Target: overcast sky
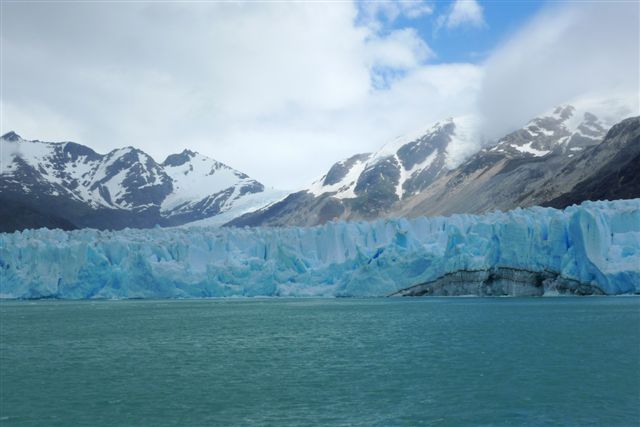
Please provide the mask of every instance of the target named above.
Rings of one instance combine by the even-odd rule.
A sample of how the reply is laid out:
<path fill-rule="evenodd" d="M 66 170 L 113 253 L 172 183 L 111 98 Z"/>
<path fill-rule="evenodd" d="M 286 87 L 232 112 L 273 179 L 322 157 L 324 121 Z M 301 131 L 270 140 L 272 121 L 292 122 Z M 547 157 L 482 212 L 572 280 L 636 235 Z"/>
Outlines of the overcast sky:
<path fill-rule="evenodd" d="M 161 162 L 169 154 L 189 148 L 226 163 L 273 187 L 291 190 L 306 185 L 323 174 L 336 161 L 359 152 L 374 151 L 393 138 L 451 116 L 478 114 L 483 117 L 483 132 L 491 137 L 518 127 L 537 114 L 575 97 L 624 95 L 631 100 L 631 111 L 637 114 L 639 82 L 639 6 L 637 2 L 562 3 L 457 1 L 453 2 L 252 2 L 248 3 L 166 2 L 2 2 L 1 49 L 1 133 L 13 130 L 28 139 L 81 142 L 103 153 L 129 144 L 142 149 Z"/>

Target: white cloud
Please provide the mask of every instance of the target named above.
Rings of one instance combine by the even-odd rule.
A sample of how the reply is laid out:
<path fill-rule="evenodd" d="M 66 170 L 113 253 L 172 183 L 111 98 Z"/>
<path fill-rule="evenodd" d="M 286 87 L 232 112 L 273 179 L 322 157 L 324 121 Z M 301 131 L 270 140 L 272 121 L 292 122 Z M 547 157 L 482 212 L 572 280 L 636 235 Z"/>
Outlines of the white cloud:
<path fill-rule="evenodd" d="M 499 136 L 554 106 L 576 98 L 588 97 L 597 99 L 622 97 L 631 99 L 630 111 L 639 112 L 640 74 L 640 49 L 638 35 L 640 31 L 638 18 L 640 5 L 636 3 L 567 3 L 547 8 L 491 54 L 486 63 L 478 109 L 485 117 L 486 133 L 491 136 Z"/>
<path fill-rule="evenodd" d="M 76 140 L 102 152 L 125 145 L 137 145 L 160 161 L 169 154 L 188 147 L 234 166 L 269 185 L 287 188 L 307 184 L 340 157 L 354 151 L 373 150 L 388 138 L 432 116 L 423 112 L 434 109 L 429 104 L 419 105 L 426 99 L 438 105 L 448 105 L 434 85 L 425 85 L 425 61 L 434 53 L 412 28 L 381 32 L 357 23 L 358 9 L 354 3 L 75 3 L 14 3 L 3 5 L 5 17 L 2 35 L 3 61 L 4 99 L 4 130 L 14 129 L 28 138 L 47 140 Z M 424 3 L 400 2 L 394 5 L 404 14 L 428 13 Z M 381 91 L 374 86 L 376 78 L 387 73 L 395 75 Z M 387 122 L 385 129 L 378 129 L 379 122 Z M 417 86 L 407 89 L 411 81 Z"/>
<path fill-rule="evenodd" d="M 403 13 L 410 19 L 415 19 L 427 15 L 431 14 L 433 12 L 433 8 L 429 5 L 419 0 L 415 0 L 413 1 L 401 1 L 400 4 L 403 9 Z"/>
<path fill-rule="evenodd" d="M 359 9 L 359 14 L 358 18 L 359 22 L 367 26 L 375 29 L 379 29 L 386 23 L 391 23 L 403 16 L 409 19 L 415 19 L 433 13 L 433 7 L 428 3 L 423 0 L 387 0 L 385 1 L 366 1 L 358 3 Z"/>
<path fill-rule="evenodd" d="M 416 5 L 392 2 L 395 11 L 373 11 L 377 25 L 362 25 L 362 9 L 352 3 L 57 3 L 3 3 L 2 49 L 3 131 L 14 130 L 28 138 L 46 140 L 76 140 L 101 152 L 127 145 L 139 146 L 160 161 L 167 155 L 188 147 L 224 162 L 273 187 L 293 188 L 305 185 L 324 173 L 334 162 L 357 152 L 372 151 L 396 137 L 439 120 L 480 111 L 485 113 L 487 132 L 497 133 L 518 127 L 534 115 L 577 94 L 620 92 L 638 94 L 638 39 L 637 4 L 587 5 L 579 2 L 548 10 L 493 52 L 485 64 L 428 64 L 434 53 L 413 28 L 391 30 L 384 22 L 417 13 Z M 457 150 L 456 156 L 463 159 L 465 150 Z"/>
<path fill-rule="evenodd" d="M 454 29 L 459 27 L 468 26 L 474 28 L 483 28 L 487 26 L 484 17 L 482 6 L 475 0 L 456 0 L 452 5 L 447 13 L 439 16 L 436 25 L 436 31 L 443 27 L 450 29 Z"/>
<path fill-rule="evenodd" d="M 25 110 L 16 105 L 0 101 L 0 107 L 2 122 L 2 129 L 0 135 L 12 129 L 20 130 L 25 129 L 34 139 L 40 138 L 39 135 L 60 135 L 60 140 L 79 140 L 83 138 L 84 133 L 82 123 L 76 122 L 69 117 L 63 116 L 45 106 L 35 103 L 31 104 L 29 109 Z"/>
<path fill-rule="evenodd" d="M 413 129 L 423 127 L 448 116 L 463 114 L 473 109 L 481 73 L 478 67 L 466 64 L 451 64 L 420 67 L 408 72 L 405 78 L 397 81 L 387 90 L 373 91 L 356 104 L 347 108 L 319 114 L 301 111 L 293 111 L 278 120 L 264 122 L 259 126 L 236 126 L 218 134 L 219 142 L 218 156 L 224 160 L 232 158 L 243 165 L 245 171 L 264 171 L 266 177 L 277 176 L 281 183 L 279 187 L 288 188 L 307 185 L 324 174 L 333 163 L 356 153 L 375 151 L 387 142 Z M 251 153 L 250 156 L 238 156 L 238 153 Z"/>
<path fill-rule="evenodd" d="M 406 28 L 399 30 L 393 31 L 384 37 L 376 36 L 369 40 L 367 44 L 371 65 L 395 69 L 410 69 L 415 68 L 421 65 L 428 59 L 433 57 L 434 53 L 429 47 L 424 40 L 420 38 L 415 30 L 410 28 Z"/>

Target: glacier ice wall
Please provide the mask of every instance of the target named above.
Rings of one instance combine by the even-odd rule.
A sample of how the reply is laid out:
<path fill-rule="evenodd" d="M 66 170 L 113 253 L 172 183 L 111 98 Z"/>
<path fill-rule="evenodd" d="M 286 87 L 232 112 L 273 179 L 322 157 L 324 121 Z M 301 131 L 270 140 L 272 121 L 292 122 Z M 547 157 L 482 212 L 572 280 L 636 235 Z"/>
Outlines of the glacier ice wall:
<path fill-rule="evenodd" d="M 413 286 L 467 274 L 507 270 L 528 273 L 544 273 L 548 277 L 592 286 L 607 294 L 640 293 L 640 199 L 610 202 L 588 202 L 562 211 L 549 208 L 517 209 L 506 213 L 498 212 L 480 216 L 456 215 L 449 217 L 380 220 L 373 222 L 332 223 L 312 228 L 190 228 L 108 231 L 87 229 L 68 232 L 44 229 L 0 234 L 0 298 L 164 298 L 234 296 L 386 296 Z"/>

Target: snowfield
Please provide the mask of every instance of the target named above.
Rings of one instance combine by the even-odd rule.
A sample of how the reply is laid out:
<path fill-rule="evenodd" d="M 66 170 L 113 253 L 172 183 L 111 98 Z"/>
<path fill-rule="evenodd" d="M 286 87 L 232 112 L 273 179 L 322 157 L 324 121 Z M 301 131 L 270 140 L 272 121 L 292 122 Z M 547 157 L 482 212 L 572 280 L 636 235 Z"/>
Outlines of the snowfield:
<path fill-rule="evenodd" d="M 5 298 L 185 298 L 229 296 L 341 296 L 434 295 L 532 295 L 572 293 L 594 293 L 617 294 L 640 292 L 640 199 L 609 202 L 588 202 L 562 211 L 549 208 L 517 209 L 506 213 L 498 212 L 480 216 L 456 215 L 450 217 L 380 220 L 373 222 L 338 222 L 310 228 L 266 228 L 244 229 L 203 227 L 141 230 L 103 231 L 87 229 L 70 232 L 42 229 L 0 235 L 0 297 Z"/>

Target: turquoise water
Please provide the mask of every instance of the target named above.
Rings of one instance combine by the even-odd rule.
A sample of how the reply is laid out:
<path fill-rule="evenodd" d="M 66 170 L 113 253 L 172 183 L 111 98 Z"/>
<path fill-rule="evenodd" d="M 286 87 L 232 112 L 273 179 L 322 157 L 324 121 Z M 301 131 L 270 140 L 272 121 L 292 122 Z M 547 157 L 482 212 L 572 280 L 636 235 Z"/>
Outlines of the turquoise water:
<path fill-rule="evenodd" d="M 0 302 L 0 424 L 4 426 L 206 426 L 259 425 L 282 426 L 326 425 L 347 426 L 509 426 L 513 425 L 604 426 L 637 426 L 640 422 L 640 298 L 591 298 L 325 299 L 269 299 L 164 301 Z"/>

